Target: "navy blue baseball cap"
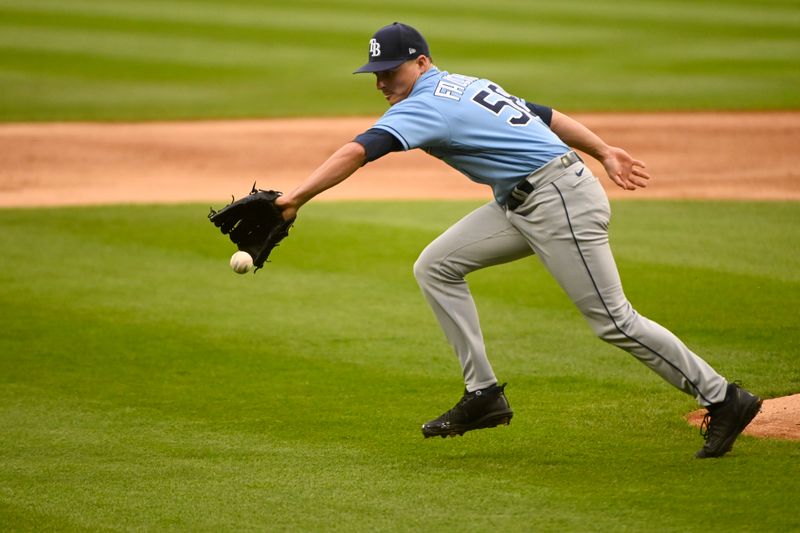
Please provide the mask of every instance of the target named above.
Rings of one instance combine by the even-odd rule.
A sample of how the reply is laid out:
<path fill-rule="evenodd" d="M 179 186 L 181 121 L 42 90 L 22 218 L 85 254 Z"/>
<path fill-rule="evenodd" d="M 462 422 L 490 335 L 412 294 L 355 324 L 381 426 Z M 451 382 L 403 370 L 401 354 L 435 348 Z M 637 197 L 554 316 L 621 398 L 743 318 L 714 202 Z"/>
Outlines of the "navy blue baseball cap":
<path fill-rule="evenodd" d="M 430 56 L 429 47 L 423 36 L 413 27 L 397 22 L 390 25 L 384 26 L 375 33 L 369 44 L 369 61 L 353 73 L 371 73 L 390 70 L 409 60 L 414 59 L 421 55 Z"/>

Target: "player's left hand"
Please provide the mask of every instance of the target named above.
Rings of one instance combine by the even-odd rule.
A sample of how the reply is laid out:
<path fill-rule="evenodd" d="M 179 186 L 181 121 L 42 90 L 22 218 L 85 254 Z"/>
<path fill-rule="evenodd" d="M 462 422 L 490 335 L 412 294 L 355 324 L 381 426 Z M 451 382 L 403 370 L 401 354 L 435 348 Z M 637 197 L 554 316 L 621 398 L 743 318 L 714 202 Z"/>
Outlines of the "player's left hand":
<path fill-rule="evenodd" d="M 295 202 L 290 199 L 290 195 L 283 195 L 275 199 L 275 206 L 281 210 L 281 214 L 284 220 L 293 220 L 296 218 L 298 209 L 296 202 Z"/>
<path fill-rule="evenodd" d="M 649 174 L 646 170 L 646 166 L 644 162 L 634 159 L 623 149 L 616 147 L 609 147 L 608 155 L 601 160 L 606 172 L 611 180 L 622 189 L 629 190 L 633 190 L 646 187 L 650 178 Z"/>
<path fill-rule="evenodd" d="M 273 249 L 286 237 L 295 219 L 294 216 L 287 219 L 277 202 L 283 194 L 277 191 L 256 189 L 255 183 L 249 195 L 234 201 L 219 211 L 211 209 L 208 218 L 223 234 L 227 234 L 239 250 L 247 252 L 251 257 L 257 270 L 263 267 Z"/>

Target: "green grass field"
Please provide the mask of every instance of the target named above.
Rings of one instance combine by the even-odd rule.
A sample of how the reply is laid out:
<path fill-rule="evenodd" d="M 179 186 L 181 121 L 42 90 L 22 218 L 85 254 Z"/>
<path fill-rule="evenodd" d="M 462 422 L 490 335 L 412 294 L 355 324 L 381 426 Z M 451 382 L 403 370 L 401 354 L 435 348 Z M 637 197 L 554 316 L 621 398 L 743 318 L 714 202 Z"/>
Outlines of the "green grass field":
<path fill-rule="evenodd" d="M 692 457 L 703 441 L 683 417 L 697 406 L 628 355 L 598 341 L 535 258 L 470 275 L 492 359 L 516 412 L 512 425 L 452 439 L 423 439 L 418 426 L 454 405 L 463 388 L 458 365 L 414 281 L 410 268 L 421 248 L 475 203 L 336 203 L 310 204 L 272 263 L 256 275 L 236 276 L 226 263 L 234 247 L 206 221 L 207 205 L 0 210 L 0 531 L 609 531 L 798 531 L 799 444 L 743 437 L 725 459 L 700 461 Z M 366 42 L 376 28 L 397 19 L 416 26 L 429 38 L 437 65 L 451 71 L 493 78 L 514 94 L 565 110 L 800 109 L 800 4 L 795 0 L 486 2 L 409 0 L 399 5 L 363 0 L 166 0 L 0 0 L 0 121 L 141 120 L 380 114 L 386 109 L 370 78 L 349 74 L 366 59 Z M 800 295 L 800 203 L 617 202 L 613 204 L 612 242 L 629 297 L 640 312 L 668 326 L 726 376 L 768 398 L 800 392 L 798 321 Z"/>
<path fill-rule="evenodd" d="M 797 109 L 800 104 L 800 4 L 795 0 L 649 0 L 526 2 L 515 0 L 404 1 L 400 4 L 362 0 L 112 0 L 0 0 L 0 121 L 43 120 L 130 120 L 312 115 L 382 114 L 386 103 L 373 89 L 373 77 L 350 74 L 367 59 L 367 40 L 378 27 L 399 20 L 415 25 L 428 37 L 436 63 L 444 70 L 492 78 L 514 94 L 564 110 Z"/>
<path fill-rule="evenodd" d="M 458 366 L 413 280 L 410 265 L 427 242 L 476 204 L 472 203 L 342 203 L 309 204 L 288 242 L 276 250 L 272 263 L 256 275 L 236 276 L 226 263 L 233 246 L 206 221 L 206 205 L 1 210 L 0 241 L 4 254 L 0 280 L 0 530 L 381 531 L 498 529 L 504 531 L 707 531 L 791 531 L 800 528 L 797 507 L 799 444 L 742 437 L 724 460 L 692 459 L 703 439 L 682 417 L 696 406 L 625 353 L 599 342 L 534 258 L 470 275 L 493 361 L 517 414 L 510 426 L 450 439 L 422 439 L 418 425 L 453 405 L 462 390 Z M 800 306 L 800 204 L 792 203 L 652 202 L 615 202 L 611 237 L 629 297 L 641 312 L 669 326 L 725 375 L 768 397 L 799 392 L 797 310 Z"/>

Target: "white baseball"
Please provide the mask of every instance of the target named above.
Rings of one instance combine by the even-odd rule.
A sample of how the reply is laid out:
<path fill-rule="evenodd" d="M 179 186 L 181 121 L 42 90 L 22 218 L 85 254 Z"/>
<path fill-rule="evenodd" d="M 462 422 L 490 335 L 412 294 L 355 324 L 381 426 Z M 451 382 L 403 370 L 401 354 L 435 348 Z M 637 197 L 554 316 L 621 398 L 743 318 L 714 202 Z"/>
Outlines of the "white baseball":
<path fill-rule="evenodd" d="M 245 274 L 253 269 L 253 260 L 249 253 L 242 251 L 237 251 L 231 256 L 230 263 L 231 268 L 238 274 Z"/>

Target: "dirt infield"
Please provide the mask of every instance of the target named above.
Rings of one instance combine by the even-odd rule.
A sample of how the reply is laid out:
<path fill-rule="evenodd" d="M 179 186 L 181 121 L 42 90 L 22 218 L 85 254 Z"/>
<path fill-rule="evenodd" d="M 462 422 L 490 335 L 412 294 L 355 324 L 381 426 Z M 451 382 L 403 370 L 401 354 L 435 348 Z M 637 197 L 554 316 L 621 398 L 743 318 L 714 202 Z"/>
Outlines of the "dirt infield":
<path fill-rule="evenodd" d="M 288 190 L 296 185 L 337 147 L 372 125 L 373 118 L 343 118 L 125 124 L 10 124 L 0 126 L 0 207 L 19 207 L 121 203 L 226 202 L 232 193 L 243 194 L 255 180 L 261 187 Z M 800 200 L 800 112 L 740 113 L 577 114 L 573 115 L 613 144 L 619 145 L 646 162 L 653 179 L 648 189 L 628 193 L 603 180 L 611 198 L 636 198 Z M 320 199 L 490 199 L 489 189 L 471 182 L 426 154 L 416 151 L 406 154 L 392 154 L 371 164 L 338 187 L 322 194 Z M 766 401 L 762 412 L 745 432 L 753 435 L 800 439 L 800 395 Z M 703 410 L 689 415 L 690 422 L 699 424 Z M 590 160 L 592 171 L 601 174 L 601 167 Z"/>
<path fill-rule="evenodd" d="M 743 433 L 750 436 L 795 440 L 800 440 L 800 393 L 791 396 L 765 400 L 760 412 Z M 690 424 L 699 427 L 707 410 L 701 409 L 688 414 L 687 420 Z"/>
<path fill-rule="evenodd" d="M 372 118 L 257 120 L 202 122 L 123 124 L 13 124 L 0 126 L 0 206 L 29 206 L 200 201 L 221 201 L 257 180 L 261 186 L 285 190 L 293 187 L 332 151 L 374 123 Z M 575 115 L 613 144 L 625 147 L 636 157 L 645 161 L 654 179 L 647 189 L 627 193 L 604 181 L 611 198 L 695 198 L 800 200 L 800 112 L 760 113 L 580 114 Z M 471 182 L 438 161 L 417 150 L 407 154 L 392 154 L 371 164 L 338 187 L 323 194 L 320 199 L 375 198 L 489 198 L 489 189 Z M 593 172 L 600 168 L 590 161 Z"/>

